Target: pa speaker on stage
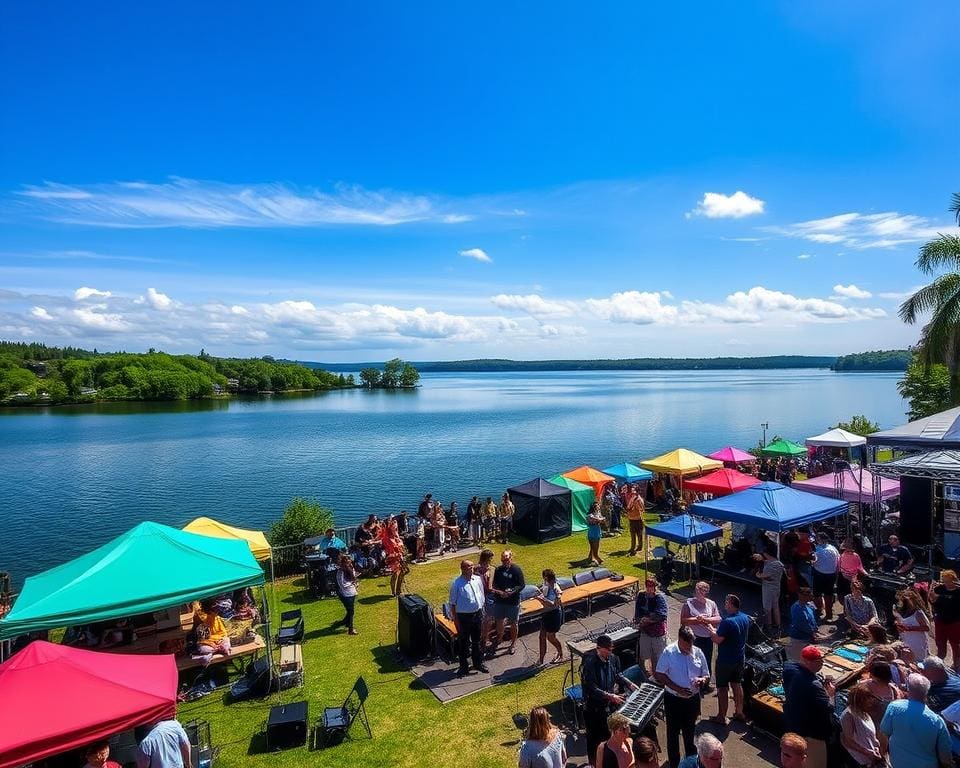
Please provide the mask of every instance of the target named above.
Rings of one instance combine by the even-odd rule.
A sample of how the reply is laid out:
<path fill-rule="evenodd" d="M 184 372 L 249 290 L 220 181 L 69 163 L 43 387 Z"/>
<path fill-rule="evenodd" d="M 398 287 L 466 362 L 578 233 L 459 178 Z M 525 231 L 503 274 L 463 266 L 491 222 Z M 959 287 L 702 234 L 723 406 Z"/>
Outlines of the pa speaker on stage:
<path fill-rule="evenodd" d="M 903 543 L 919 546 L 931 544 L 931 523 L 933 491 L 933 481 L 929 479 L 905 477 L 900 477 L 901 493 L 900 499 L 901 505 L 899 537 Z"/>
<path fill-rule="evenodd" d="M 401 595 L 398 601 L 399 608 L 398 623 L 398 644 L 402 653 L 410 659 L 421 659 L 431 654 L 433 647 L 433 618 L 429 604 L 420 595 Z"/>

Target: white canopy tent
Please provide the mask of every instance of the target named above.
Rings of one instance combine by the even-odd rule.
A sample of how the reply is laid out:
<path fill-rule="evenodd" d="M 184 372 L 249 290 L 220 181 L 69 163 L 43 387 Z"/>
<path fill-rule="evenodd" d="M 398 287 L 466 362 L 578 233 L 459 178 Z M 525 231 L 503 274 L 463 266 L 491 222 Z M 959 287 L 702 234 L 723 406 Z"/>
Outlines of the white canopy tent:
<path fill-rule="evenodd" d="M 840 428 L 834 428 L 822 434 L 805 439 L 805 444 L 809 447 L 829 447 L 850 448 L 865 445 L 867 441 L 865 437 L 852 433 Z"/>

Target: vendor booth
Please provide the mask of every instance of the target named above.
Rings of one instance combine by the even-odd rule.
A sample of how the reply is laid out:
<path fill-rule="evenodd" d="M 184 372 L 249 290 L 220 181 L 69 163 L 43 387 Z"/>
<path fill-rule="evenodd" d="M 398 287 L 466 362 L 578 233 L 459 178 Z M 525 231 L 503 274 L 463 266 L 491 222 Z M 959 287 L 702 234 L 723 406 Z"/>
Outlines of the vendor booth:
<path fill-rule="evenodd" d="M 110 654 L 72 648 L 35 640 L 0 666 L 0 768 L 12 768 L 68 751 L 137 726 L 175 717 L 178 675 L 173 656 Z"/>
<path fill-rule="evenodd" d="M 728 466 L 744 463 L 753 463 L 757 460 L 755 456 L 747 452 L 733 446 L 726 446 L 719 450 L 709 454 L 708 457 L 722 462 Z"/>
<path fill-rule="evenodd" d="M 585 465 L 563 473 L 563 476 L 593 488 L 597 500 L 602 498 L 605 487 L 609 484 L 614 481 L 614 477 L 591 467 Z"/>
<path fill-rule="evenodd" d="M 578 532 L 586 530 L 587 526 L 586 520 L 591 506 L 596 498 L 594 488 L 562 475 L 557 475 L 550 478 L 548 482 L 568 489 L 571 494 L 571 532 Z"/>
<path fill-rule="evenodd" d="M 264 533 L 260 531 L 238 528 L 218 521 L 208 517 L 200 517 L 185 525 L 183 530 L 189 532 L 211 537 L 245 541 L 249 547 L 256 560 L 263 561 L 271 558 L 272 551 Z"/>
<path fill-rule="evenodd" d="M 626 483 L 633 483 L 647 481 L 653 479 L 653 473 L 628 462 L 620 463 L 603 469 L 604 473 L 613 477 L 618 481 Z"/>
<path fill-rule="evenodd" d="M 852 449 L 861 446 L 866 445 L 867 441 L 865 437 L 850 432 L 840 428 L 834 428 L 824 433 L 806 439 L 805 444 L 809 447 L 831 447 L 848 449 Z"/>
<path fill-rule="evenodd" d="M 265 584 L 264 571 L 253 557 L 247 542 L 202 536 L 151 522 L 144 522 L 117 538 L 74 560 L 27 579 L 12 609 L 0 622 L 0 640 L 39 630 L 75 626 L 152 612 L 247 587 Z"/>
<path fill-rule="evenodd" d="M 769 444 L 761 449 L 761 455 L 771 457 L 793 457 L 807 455 L 807 448 L 791 441 L 782 438 Z"/>
<path fill-rule="evenodd" d="M 811 479 L 794 481 L 790 486 L 794 489 L 827 497 L 838 498 L 848 502 L 872 505 L 899 496 L 900 492 L 900 485 L 898 481 L 875 476 L 870 471 L 854 465 L 840 468 L 840 471 L 826 474 Z"/>
<path fill-rule="evenodd" d="M 686 490 L 704 493 L 709 493 L 715 496 L 723 496 L 740 491 L 760 483 L 759 479 L 751 475 L 744 474 L 733 469 L 723 468 L 686 482 L 685 486 Z"/>
<path fill-rule="evenodd" d="M 644 527 L 642 550 L 646 562 L 647 556 L 647 537 L 652 536 L 682 545 L 688 546 L 688 562 L 692 567 L 697 568 L 697 554 L 696 545 L 702 542 L 722 537 L 724 529 L 687 514 L 682 514 L 663 522 L 654 524 L 649 524 Z"/>
<path fill-rule="evenodd" d="M 826 498 L 794 489 L 775 482 L 763 482 L 745 490 L 724 497 L 697 503 L 691 507 L 691 513 L 707 518 L 744 524 L 768 531 L 782 532 L 794 528 L 804 526 L 846 513 L 848 504 L 842 500 Z"/>
<path fill-rule="evenodd" d="M 513 528 L 516 533 L 534 542 L 541 543 L 568 536 L 571 532 L 571 491 L 567 488 L 550 482 L 542 478 L 535 478 L 529 482 L 507 489 L 515 508 Z"/>
<path fill-rule="evenodd" d="M 709 471 L 723 468 L 723 462 L 706 457 L 685 448 L 679 448 L 665 454 L 649 459 L 640 462 L 640 466 L 652 472 L 666 474 L 677 475 L 681 477 L 700 474 Z"/>

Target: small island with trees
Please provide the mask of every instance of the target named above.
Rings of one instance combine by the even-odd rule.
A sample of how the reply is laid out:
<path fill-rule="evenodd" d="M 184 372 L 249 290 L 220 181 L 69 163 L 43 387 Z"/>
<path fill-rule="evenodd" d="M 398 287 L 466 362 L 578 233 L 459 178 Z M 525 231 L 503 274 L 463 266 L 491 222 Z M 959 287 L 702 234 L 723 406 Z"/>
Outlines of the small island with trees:
<path fill-rule="evenodd" d="M 248 359 L 214 357 L 202 349 L 198 355 L 173 355 L 150 348 L 146 353 L 102 352 L 70 347 L 52 347 L 37 343 L 0 341 L 0 405 L 30 406 L 122 401 L 177 401 L 228 398 L 232 395 L 258 395 L 298 392 L 318 392 L 338 389 L 363 388 L 403 389 L 417 387 L 419 372 L 411 365 L 399 359 L 388 360 L 381 370 L 370 368 L 362 371 L 359 383 L 352 374 L 338 373 L 268 356 Z"/>

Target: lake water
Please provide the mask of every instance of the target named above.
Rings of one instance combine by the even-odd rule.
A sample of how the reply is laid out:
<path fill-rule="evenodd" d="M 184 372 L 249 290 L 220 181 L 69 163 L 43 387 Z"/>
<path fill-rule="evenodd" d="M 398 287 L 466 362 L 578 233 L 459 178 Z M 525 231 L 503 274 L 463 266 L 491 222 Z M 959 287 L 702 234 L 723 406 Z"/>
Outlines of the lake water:
<path fill-rule="evenodd" d="M 0 410 L 0 494 L 4 535 L 0 541 L 0 570 L 10 570 L 15 582 L 91 549 L 146 519 L 179 527 L 200 514 L 245 527 L 267 528 L 294 495 L 314 498 L 335 510 L 338 523 L 349 524 L 368 514 L 413 510 L 427 490 L 446 503 L 455 498 L 463 509 L 472 494 L 497 496 L 508 486 L 589 463 L 599 469 L 625 460 L 635 462 L 681 446 L 708 453 L 730 443 L 746 449 L 761 440 L 761 422 L 769 422 L 768 438 L 776 434 L 800 441 L 860 412 L 887 428 L 904 422 L 906 407 L 895 389 L 899 373 L 839 374 L 824 370 L 775 371 L 428 374 L 415 392 L 351 391 L 197 404 L 113 404 L 64 408 Z"/>

